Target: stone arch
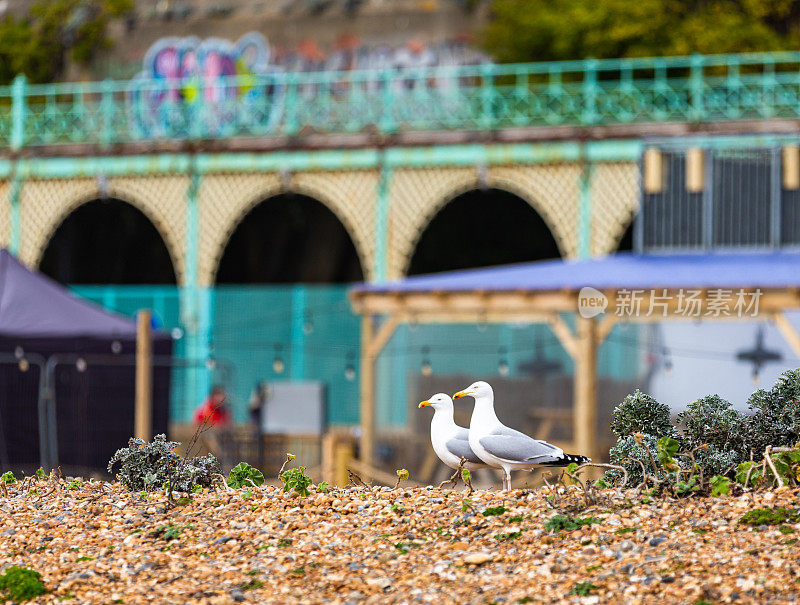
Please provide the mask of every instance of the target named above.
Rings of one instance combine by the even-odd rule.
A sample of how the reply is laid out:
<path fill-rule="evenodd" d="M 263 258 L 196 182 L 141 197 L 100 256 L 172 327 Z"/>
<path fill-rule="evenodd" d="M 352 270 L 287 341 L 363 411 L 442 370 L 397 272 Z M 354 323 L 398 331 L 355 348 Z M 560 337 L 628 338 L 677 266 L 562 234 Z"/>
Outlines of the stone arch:
<path fill-rule="evenodd" d="M 257 205 L 275 196 L 291 192 L 311 197 L 322 204 L 334 214 L 346 230 L 356 250 L 365 279 L 372 275 L 374 249 L 372 227 L 374 223 L 373 208 L 377 174 L 356 172 L 342 173 L 301 173 L 284 177 L 277 173 L 270 173 L 239 175 L 218 174 L 205 176 L 202 181 L 200 197 L 200 243 L 199 280 L 201 285 L 211 285 L 215 283 L 219 264 L 230 237 L 241 222 Z"/>
<path fill-rule="evenodd" d="M 181 284 L 184 274 L 183 241 L 184 236 L 183 221 L 185 186 L 189 180 L 181 177 L 132 178 L 109 179 L 107 186 L 101 190 L 96 179 L 55 179 L 26 181 L 23 187 L 21 198 L 21 218 L 20 259 L 29 266 L 37 267 L 50 240 L 58 228 L 69 215 L 82 205 L 97 199 L 114 198 L 129 204 L 141 212 L 152 223 L 168 250 L 177 282 Z"/>
<path fill-rule="evenodd" d="M 488 168 L 483 184 L 475 168 L 458 168 L 402 170 L 395 171 L 392 182 L 392 199 L 390 227 L 389 277 L 396 278 L 405 275 L 412 255 L 422 233 L 441 208 L 460 195 L 483 185 L 512 193 L 526 202 L 538 213 L 551 232 L 563 257 L 574 257 L 577 252 L 577 232 L 576 228 L 579 166 L 562 165 L 500 166 Z"/>
<path fill-rule="evenodd" d="M 639 209 L 640 199 L 640 176 L 637 164 L 633 162 L 606 162 L 596 164 L 593 170 L 591 182 L 592 208 L 592 242 L 591 251 L 593 255 L 604 255 L 614 253 Z"/>

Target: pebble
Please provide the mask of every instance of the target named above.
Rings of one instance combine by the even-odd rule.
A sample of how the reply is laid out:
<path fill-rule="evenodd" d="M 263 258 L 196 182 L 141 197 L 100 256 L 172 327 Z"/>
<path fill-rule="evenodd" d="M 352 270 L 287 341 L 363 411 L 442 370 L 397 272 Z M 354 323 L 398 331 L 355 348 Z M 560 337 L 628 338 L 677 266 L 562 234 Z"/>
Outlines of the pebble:
<path fill-rule="evenodd" d="M 468 564 L 476 565 L 480 565 L 488 562 L 493 560 L 494 558 L 490 553 L 484 552 L 478 552 L 467 555 L 463 558 L 463 561 Z"/>

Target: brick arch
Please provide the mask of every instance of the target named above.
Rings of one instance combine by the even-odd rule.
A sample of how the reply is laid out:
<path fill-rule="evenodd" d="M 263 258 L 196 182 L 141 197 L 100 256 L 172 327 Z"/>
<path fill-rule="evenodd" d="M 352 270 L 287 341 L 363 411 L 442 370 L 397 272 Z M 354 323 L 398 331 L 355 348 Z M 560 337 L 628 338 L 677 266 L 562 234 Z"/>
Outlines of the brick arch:
<path fill-rule="evenodd" d="M 405 275 L 414 251 L 422 234 L 439 211 L 458 196 L 480 186 L 476 168 L 445 168 L 447 169 L 397 170 L 393 176 L 390 225 L 389 277 L 396 278 Z M 519 197 L 536 211 L 550 230 L 563 257 L 571 257 L 577 254 L 577 232 L 575 227 L 577 218 L 579 168 L 567 165 L 499 166 L 487 170 L 485 185 L 491 188 L 502 189 Z"/>
<path fill-rule="evenodd" d="M 239 175 L 229 174 L 206 175 L 201 183 L 200 202 L 200 253 L 198 278 L 201 285 L 213 285 L 222 255 L 233 233 L 247 214 L 260 204 L 276 196 L 290 192 L 307 196 L 321 203 L 335 215 L 347 232 L 356 250 L 365 279 L 372 275 L 374 250 L 372 227 L 373 222 L 372 207 L 377 179 L 377 174 L 353 172 L 341 173 L 298 173 L 284 180 L 276 173 Z"/>
<path fill-rule="evenodd" d="M 182 221 L 177 228 L 173 216 L 177 208 L 183 207 L 181 177 L 168 177 L 151 180 L 160 182 L 144 184 L 151 179 L 111 179 L 106 189 L 100 192 L 96 179 L 60 179 L 29 181 L 24 184 L 21 197 L 21 232 L 19 258 L 28 266 L 38 267 L 45 250 L 54 234 L 67 217 L 86 203 L 106 197 L 116 199 L 132 206 L 141 212 L 153 225 L 167 248 L 178 284 L 182 282 L 184 265 Z"/>

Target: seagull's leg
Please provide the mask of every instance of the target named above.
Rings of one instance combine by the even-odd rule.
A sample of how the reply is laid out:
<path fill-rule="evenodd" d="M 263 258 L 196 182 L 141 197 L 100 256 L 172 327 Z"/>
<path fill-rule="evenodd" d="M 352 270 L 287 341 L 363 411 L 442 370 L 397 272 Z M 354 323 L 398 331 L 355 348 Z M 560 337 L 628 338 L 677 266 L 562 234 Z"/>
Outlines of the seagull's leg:
<path fill-rule="evenodd" d="M 505 468 L 504 467 L 505 485 L 504 491 L 510 491 L 511 489 L 511 481 L 510 470 Z"/>

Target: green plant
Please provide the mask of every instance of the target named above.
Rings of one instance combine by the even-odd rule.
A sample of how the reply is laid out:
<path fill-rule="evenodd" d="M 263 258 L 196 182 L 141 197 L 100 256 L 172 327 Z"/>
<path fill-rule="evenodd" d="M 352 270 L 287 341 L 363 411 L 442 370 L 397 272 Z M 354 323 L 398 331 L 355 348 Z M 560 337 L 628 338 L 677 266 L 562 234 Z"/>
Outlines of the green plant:
<path fill-rule="evenodd" d="M 255 578 L 251 578 L 251 579 L 244 583 L 240 585 L 241 590 L 249 590 L 261 588 L 264 586 L 264 582 Z"/>
<path fill-rule="evenodd" d="M 405 507 L 401 504 L 392 504 L 390 508 L 391 511 L 398 514 L 402 514 L 405 513 Z"/>
<path fill-rule="evenodd" d="M 277 541 L 276 547 L 284 547 L 291 546 L 292 542 L 292 539 L 284 538 L 282 538 Z"/>
<path fill-rule="evenodd" d="M 712 487 L 712 496 L 716 496 L 725 495 L 729 494 L 731 480 L 727 477 L 718 475 L 714 475 L 709 481 Z"/>
<path fill-rule="evenodd" d="M 75 490 L 79 489 L 82 483 L 79 479 L 76 479 L 69 483 L 67 487 L 68 490 Z"/>
<path fill-rule="evenodd" d="M 521 531 L 514 531 L 516 532 L 503 533 L 499 533 L 495 535 L 495 539 L 499 541 L 508 541 L 516 539 L 521 536 Z"/>
<path fill-rule="evenodd" d="M 592 517 L 580 518 L 569 517 L 565 515 L 558 514 L 545 521 L 544 526 L 544 530 L 552 532 L 557 532 L 563 530 L 572 531 L 584 526 L 601 523 L 603 518 Z"/>
<path fill-rule="evenodd" d="M 191 492 L 194 493 L 198 493 L 202 492 L 203 487 L 199 485 L 195 485 L 192 489 Z"/>
<path fill-rule="evenodd" d="M 41 580 L 41 573 L 27 568 L 16 566 L 11 566 L 5 570 L 4 574 L 0 574 L 0 599 L 19 602 L 28 601 L 47 592 L 45 587 Z"/>
<path fill-rule="evenodd" d="M 308 488 L 312 482 L 311 478 L 305 474 L 305 467 L 299 467 L 294 469 L 290 469 L 282 473 L 280 477 L 284 484 L 283 489 L 284 492 L 288 492 L 292 489 L 302 496 L 309 496 L 310 494 Z"/>
<path fill-rule="evenodd" d="M 230 471 L 227 481 L 228 486 L 237 489 L 246 486 L 261 486 L 264 482 L 264 476 L 261 471 L 244 462 L 241 462 Z"/>
<path fill-rule="evenodd" d="M 796 523 L 800 522 L 800 509 L 793 510 L 781 507 L 777 507 L 773 509 L 763 508 L 754 509 L 747 512 L 739 519 L 740 523 L 756 526 L 765 525 L 780 525 L 786 523 Z"/>
<path fill-rule="evenodd" d="M 632 527 L 626 527 L 617 529 L 614 533 L 620 535 L 628 533 L 636 532 L 639 528 L 634 526 Z"/>
<path fill-rule="evenodd" d="M 403 554 L 407 554 L 409 551 L 409 545 L 403 542 L 402 542 L 395 543 L 395 547 L 399 552 Z"/>
<path fill-rule="evenodd" d="M 174 483 L 174 490 L 189 492 L 197 485 L 209 488 L 213 483 L 213 476 L 221 472 L 217 459 L 211 454 L 201 457 L 188 458 L 183 461 L 174 451 L 180 444 L 176 442 L 167 441 L 165 435 L 161 434 L 155 436 L 152 442 L 148 443 L 139 438 L 131 438 L 126 448 L 119 449 L 109 461 L 107 472 L 112 473 L 118 462 L 120 468 L 117 476 L 122 484 L 131 491 L 146 490 L 170 481 Z"/>
<path fill-rule="evenodd" d="M 574 585 L 569 594 L 571 595 L 584 596 L 589 596 L 593 590 L 597 588 L 593 583 L 589 582 L 579 582 Z"/>
<path fill-rule="evenodd" d="M 16 479 L 12 471 L 7 471 L 1 475 L 0 476 L 0 482 L 2 482 L 8 484 L 12 484 L 16 482 Z"/>
<path fill-rule="evenodd" d="M 183 527 L 178 527 L 170 523 L 170 524 L 161 526 L 151 531 L 149 535 L 157 539 L 160 537 L 167 541 L 178 539 L 183 531 L 192 527 L 190 524 Z"/>
<path fill-rule="evenodd" d="M 41 478 L 45 477 L 45 473 L 44 469 L 40 466 L 36 471 L 35 475 L 37 476 L 35 477 Z"/>
<path fill-rule="evenodd" d="M 242 496 L 243 499 L 248 500 L 246 499 L 250 499 L 253 497 L 253 493 L 252 490 L 248 489 Z"/>
<path fill-rule="evenodd" d="M 640 485 L 644 480 L 643 471 L 652 475 L 654 471 L 652 467 L 652 460 L 658 447 L 657 438 L 651 435 L 644 435 L 637 441 L 636 435 L 630 435 L 619 438 L 617 444 L 612 447 L 609 453 L 611 463 L 621 466 L 627 471 L 628 485 Z M 609 470 L 605 476 L 609 481 L 616 482 L 621 481 L 623 474 L 616 470 Z"/>
<path fill-rule="evenodd" d="M 320 493 L 328 493 L 330 492 L 330 488 L 328 482 L 324 481 L 321 481 L 317 486 L 317 492 Z"/>
<path fill-rule="evenodd" d="M 484 517 L 495 516 L 503 514 L 509 510 L 503 506 L 498 506 L 496 507 L 489 507 L 482 511 L 482 514 Z"/>
<path fill-rule="evenodd" d="M 394 486 L 394 490 L 398 488 L 401 481 L 409 479 L 409 471 L 406 469 L 396 469 L 397 480 Z"/>
<path fill-rule="evenodd" d="M 622 438 L 639 433 L 652 436 L 657 439 L 661 437 L 676 437 L 676 430 L 671 424 L 669 407 L 637 389 L 633 394 L 629 395 L 614 409 L 611 429 L 618 438 Z"/>
<path fill-rule="evenodd" d="M 677 477 L 674 487 L 675 494 L 679 496 L 686 495 L 690 493 L 701 491 L 701 486 L 698 480 L 698 475 L 692 475 L 685 481 Z"/>
<path fill-rule="evenodd" d="M 678 414 L 677 420 L 683 427 L 683 436 L 687 450 L 695 450 L 694 459 L 705 475 L 710 476 L 716 474 L 721 475 L 730 471 L 731 467 L 741 462 L 748 453 L 744 438 L 743 428 L 747 419 L 726 400 L 716 395 L 710 395 L 699 399 L 687 406 L 687 410 Z M 702 444 L 707 447 L 698 449 Z"/>
<path fill-rule="evenodd" d="M 753 393 L 748 401 L 748 405 L 752 413 L 747 419 L 743 431 L 747 450 L 762 454 L 768 445 L 777 446 L 790 446 L 800 441 L 800 370 L 790 370 L 781 375 L 770 390 L 760 389 Z"/>

